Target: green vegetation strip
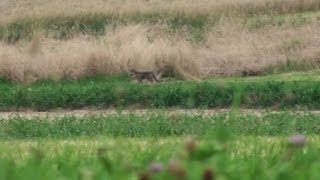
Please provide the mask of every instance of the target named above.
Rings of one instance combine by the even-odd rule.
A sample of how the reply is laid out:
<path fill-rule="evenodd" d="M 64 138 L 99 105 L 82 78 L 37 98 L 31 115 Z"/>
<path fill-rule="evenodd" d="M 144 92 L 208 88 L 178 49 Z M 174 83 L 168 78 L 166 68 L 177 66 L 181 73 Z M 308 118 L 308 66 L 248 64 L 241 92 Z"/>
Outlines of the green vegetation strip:
<path fill-rule="evenodd" d="M 0 40 L 9 43 L 14 43 L 22 39 L 30 39 L 35 32 L 41 31 L 57 39 L 67 39 L 71 38 L 75 35 L 84 34 L 96 36 L 103 35 L 109 30 L 112 30 L 119 26 L 130 24 L 137 24 L 139 23 L 151 25 L 158 24 L 165 24 L 169 27 L 168 32 L 180 32 L 186 28 L 188 33 L 192 40 L 197 42 L 205 39 L 205 33 L 207 29 L 221 22 L 222 19 L 227 19 L 229 18 L 222 18 L 229 15 L 222 12 L 202 13 L 194 13 L 196 14 L 182 12 L 178 13 L 168 12 L 154 12 L 137 12 L 126 14 L 91 13 L 68 16 L 64 16 L 60 15 L 34 18 L 35 17 L 25 17 L 0 25 Z M 250 30 L 253 30 L 267 26 L 280 26 L 287 25 L 295 27 L 317 22 L 319 18 L 319 12 L 315 11 L 305 12 L 298 12 L 294 14 L 283 14 L 283 13 L 271 10 L 270 12 L 256 11 L 252 12 L 248 11 L 234 19 L 238 19 L 244 27 Z M 319 9 L 318 5 L 315 9 Z"/>
<path fill-rule="evenodd" d="M 117 137 L 177 137 L 189 135 L 195 135 L 203 137 L 208 135 L 220 133 L 222 131 L 229 132 L 234 135 L 280 136 L 287 135 L 297 132 L 318 135 L 320 132 L 320 116 L 315 114 L 303 113 L 297 114 L 288 112 L 270 113 L 263 113 L 258 115 L 250 114 L 242 114 L 233 112 L 229 113 L 219 113 L 210 116 L 173 114 L 169 115 L 164 115 L 160 113 L 153 113 L 142 115 L 119 115 L 84 117 L 78 118 L 71 116 L 49 120 L 46 118 L 34 118 L 12 117 L 9 119 L 0 120 L 0 139 L 17 139 L 40 138 L 53 138 L 57 139 L 81 137 L 98 137 L 102 136 Z"/>
<path fill-rule="evenodd" d="M 138 13 L 124 15 L 96 13 L 90 14 L 82 14 L 71 16 L 57 16 L 49 17 L 31 18 L 29 17 L 17 20 L 0 26 L 0 39 L 5 42 L 14 43 L 21 39 L 30 39 L 35 32 L 40 30 L 52 36 L 57 39 L 68 39 L 78 34 L 85 34 L 97 36 L 98 35 L 104 35 L 107 31 L 123 25 L 135 23 L 152 24 L 165 24 L 169 25 L 170 29 L 174 31 L 183 28 L 181 27 L 186 27 L 191 34 L 197 33 L 194 35 L 201 35 L 207 23 L 214 24 L 218 15 L 211 15 L 211 18 L 207 15 L 198 14 L 198 15 L 174 13 L 162 13 L 156 12 L 146 13 L 136 12 Z"/>
<path fill-rule="evenodd" d="M 0 179 L 31 179 L 35 180 L 50 179 L 155 179 L 209 179 L 204 177 L 212 176 L 217 179 L 319 179 L 320 160 L 318 155 L 319 137 L 308 137 L 300 142 L 287 138 L 271 138 L 244 136 L 233 139 L 220 139 L 215 136 L 211 136 L 198 141 L 190 140 L 186 141 L 182 138 L 156 138 L 134 139 L 117 138 L 113 139 L 105 138 L 94 139 L 58 140 L 14 141 L 0 141 Z"/>
<path fill-rule="evenodd" d="M 201 82 L 185 81 L 169 81 L 156 84 L 143 84 L 131 83 L 128 79 L 122 78 L 107 78 L 103 77 L 91 78 L 87 78 L 79 80 L 66 80 L 57 82 L 51 81 L 43 81 L 28 85 L 24 85 L 3 80 L 0 86 L 0 110 L 7 110 L 23 108 L 31 108 L 37 110 L 45 110 L 57 108 L 79 108 L 91 106 L 106 107 L 117 107 L 119 108 L 139 105 L 145 108 L 166 108 L 170 107 L 193 108 L 203 107 L 216 108 L 230 107 L 234 105 L 246 108 L 265 108 L 269 107 L 276 108 L 297 108 L 320 109 L 320 82 L 317 78 L 288 80 L 275 80 L 277 76 L 270 78 L 249 78 L 225 79 L 210 80 Z"/>

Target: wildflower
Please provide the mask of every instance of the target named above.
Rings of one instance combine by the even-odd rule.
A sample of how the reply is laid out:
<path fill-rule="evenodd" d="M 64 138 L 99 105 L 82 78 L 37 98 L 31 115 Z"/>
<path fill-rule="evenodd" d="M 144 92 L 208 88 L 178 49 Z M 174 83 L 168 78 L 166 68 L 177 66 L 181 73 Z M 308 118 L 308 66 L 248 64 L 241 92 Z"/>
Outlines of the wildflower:
<path fill-rule="evenodd" d="M 306 137 L 304 135 L 298 134 L 294 134 L 296 135 L 292 135 L 289 139 L 287 150 L 284 152 L 283 157 L 284 160 L 290 160 L 296 153 L 301 152 L 302 148 L 306 143 Z"/>
<path fill-rule="evenodd" d="M 150 164 L 149 168 L 150 172 L 155 173 L 161 172 L 163 169 L 163 165 L 160 163 L 155 163 L 157 162 Z"/>
<path fill-rule="evenodd" d="M 297 135 L 292 135 L 290 138 L 290 144 L 295 146 L 302 147 L 305 145 L 306 141 L 306 137 L 304 135 L 296 134 Z"/>

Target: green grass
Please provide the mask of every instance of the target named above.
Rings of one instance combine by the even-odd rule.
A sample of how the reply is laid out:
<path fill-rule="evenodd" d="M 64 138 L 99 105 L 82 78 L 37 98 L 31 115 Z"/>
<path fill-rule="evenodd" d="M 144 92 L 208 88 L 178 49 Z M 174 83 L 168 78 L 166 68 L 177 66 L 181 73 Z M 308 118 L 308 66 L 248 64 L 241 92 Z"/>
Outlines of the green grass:
<path fill-rule="evenodd" d="M 299 114 L 288 112 L 254 114 L 220 113 L 212 116 L 190 115 L 166 115 L 160 112 L 156 113 L 150 112 L 143 116 L 133 115 L 121 115 L 120 110 L 118 115 L 103 116 L 76 118 L 72 116 L 54 119 L 13 117 L 0 120 L 0 179 L 31 179 L 35 180 L 48 179 L 142 179 L 142 176 L 151 179 L 176 179 L 182 176 L 188 177 L 188 179 L 202 179 L 204 172 L 214 173 L 215 179 L 319 179 L 320 160 L 318 155 L 320 126 L 319 115 L 314 115 L 306 112 Z M 305 145 L 301 146 L 297 143 L 289 141 L 288 137 L 296 133 L 303 134 L 307 137 Z M 160 163 L 163 167 L 161 171 L 154 174 L 149 168 L 155 163 Z M 179 164 L 168 166 L 173 159 Z M 195 140 L 184 141 L 190 136 L 195 138 Z"/>
<path fill-rule="evenodd" d="M 246 28 L 252 31 L 265 27 L 279 27 L 284 26 L 295 27 L 299 27 L 318 21 L 320 14 L 319 12 L 301 12 L 303 13 L 285 14 L 278 14 L 274 15 L 266 14 L 257 15 L 252 17 L 241 19 L 242 25 Z"/>
<path fill-rule="evenodd" d="M 112 139 L 106 138 L 90 139 L 56 140 L 16 141 L 0 141 L 1 152 L 0 157 L 0 179 L 31 179 L 35 180 L 50 179 L 135 179 L 144 174 L 152 179 L 175 179 L 178 177 L 171 174 L 176 169 L 180 169 L 181 172 L 185 172 L 188 179 L 202 179 L 204 170 L 208 169 L 213 172 L 216 179 L 318 179 L 320 175 L 318 170 L 320 167 L 318 152 L 319 144 L 319 137 L 308 137 L 307 144 L 303 149 L 296 146 L 289 146 L 287 138 L 266 138 L 246 136 L 238 137 L 237 140 L 231 139 L 222 141 L 214 136 L 210 136 L 197 142 L 194 150 L 185 147 L 184 142 L 184 138 L 174 138 L 156 139 L 152 138 L 142 139 L 124 139 L 120 138 Z M 151 173 L 149 166 L 154 162 L 161 163 L 163 167 L 162 171 L 158 173 Z M 170 159 L 176 159 L 179 165 L 173 165 L 167 169 Z"/>
<path fill-rule="evenodd" d="M 264 69 L 262 73 L 261 71 L 261 75 L 269 75 L 291 73 L 308 73 L 314 71 L 318 72 L 320 68 L 320 63 L 308 60 L 308 59 L 299 58 L 287 55 L 286 60 L 284 63 L 280 63 L 276 65 L 271 66 Z M 283 44 L 285 45 L 289 45 L 286 47 L 281 47 L 284 48 L 292 48 L 292 52 L 293 51 L 299 48 L 295 47 L 296 46 L 300 46 L 299 43 L 299 41 L 291 41 L 292 44 Z"/>
<path fill-rule="evenodd" d="M 298 81 L 296 82 L 309 81 L 316 81 L 314 82 L 320 81 L 320 71 L 316 70 L 317 71 L 292 72 L 282 73 L 278 73 L 276 72 L 267 74 L 260 76 L 254 76 L 240 77 L 236 77 L 216 78 L 210 78 L 211 81 L 218 82 L 224 82 L 229 83 L 234 82 L 232 83 L 240 82 L 244 82 L 248 83 L 253 82 L 251 83 L 258 82 L 267 82 L 271 81 L 282 82 L 293 82 Z"/>
<path fill-rule="evenodd" d="M 280 75 L 257 78 L 229 78 L 214 79 L 201 82 L 174 80 L 152 85 L 131 83 L 126 77 L 118 77 L 114 79 L 111 77 L 84 78 L 79 80 L 45 81 L 41 81 L 28 85 L 24 85 L 17 82 L 5 81 L 0 85 L 0 109 L 3 110 L 26 108 L 37 110 L 45 110 L 59 108 L 81 108 L 90 106 L 99 107 L 114 107 L 121 108 L 140 105 L 139 106 L 147 108 L 167 108 L 171 107 L 192 108 L 223 108 L 232 106 L 236 94 L 240 95 L 238 105 L 245 108 L 297 108 L 318 109 L 320 106 L 320 83 L 318 79 L 318 75 L 313 76 L 309 75 L 299 75 L 291 77 L 283 75 L 283 80 L 279 79 Z"/>
<path fill-rule="evenodd" d="M 298 114 L 293 114 L 289 112 L 269 113 L 255 114 L 220 113 L 209 116 L 194 115 L 194 116 L 178 114 L 166 116 L 160 112 L 156 113 L 151 112 L 144 115 L 121 115 L 121 110 L 119 115 L 114 115 L 76 118 L 72 116 L 68 117 L 58 118 L 53 120 L 46 118 L 35 118 L 12 117 L 8 120 L 0 120 L 0 139 L 18 139 L 41 138 L 55 138 L 60 139 L 82 137 L 97 137 L 101 136 L 118 137 L 177 137 L 189 135 L 206 136 L 211 133 L 218 133 L 222 130 L 226 129 L 236 135 L 273 136 L 282 136 L 289 135 L 296 132 L 316 135 L 320 134 L 320 128 L 319 115 L 306 113 Z"/>

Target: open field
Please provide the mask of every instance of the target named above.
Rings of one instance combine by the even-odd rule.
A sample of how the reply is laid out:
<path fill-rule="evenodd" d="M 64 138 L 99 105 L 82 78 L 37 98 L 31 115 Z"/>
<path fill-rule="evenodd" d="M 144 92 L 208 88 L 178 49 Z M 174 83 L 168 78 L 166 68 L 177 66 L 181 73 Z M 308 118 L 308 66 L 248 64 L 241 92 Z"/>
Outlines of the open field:
<path fill-rule="evenodd" d="M 188 79 L 187 74 L 200 78 L 206 78 L 214 76 L 254 75 L 259 74 L 309 70 L 319 68 L 319 49 L 320 41 L 319 36 L 320 5 L 317 0 L 293 0 L 279 1 L 263 0 L 255 1 L 251 0 L 225 1 L 214 0 L 188 1 L 175 0 L 171 1 L 162 1 L 158 0 L 148 1 L 141 0 L 113 1 L 94 0 L 89 2 L 83 0 L 53 1 L 43 1 L 29 0 L 21 2 L 5 0 L 1 2 L 0 35 L 0 74 L 13 80 L 26 81 L 34 81 L 40 79 L 58 79 L 69 78 L 76 79 L 84 76 L 100 74 L 112 75 L 122 73 L 127 69 L 132 68 L 148 70 L 161 69 L 168 65 L 176 75 Z"/>
<path fill-rule="evenodd" d="M 122 1 L 112 0 L 94 0 L 90 2 L 83 0 L 70 0 L 66 1 L 62 0 L 53 1 L 47 0 L 26 0 L 22 2 L 18 1 L 3 0 L 1 3 L 1 14 L 2 20 L 19 17 L 28 16 L 43 16 L 55 14 L 76 14 L 86 12 L 108 12 L 116 14 L 126 14 L 134 12 L 179 12 L 183 12 L 191 14 L 212 13 L 223 13 L 227 15 L 241 15 L 264 14 L 277 13 L 281 14 L 286 13 L 291 13 L 307 11 L 316 11 L 320 9 L 320 3 L 315 0 L 303 0 L 305 1 L 291 0 L 278 1 L 268 0 L 227 0 L 223 1 L 217 0 L 210 1 L 204 0 L 199 1 L 187 0 L 170 0 L 166 1 L 160 0 L 147 1 L 143 0 L 126 0 Z"/>
<path fill-rule="evenodd" d="M 244 179 L 310 179 L 318 180 L 320 176 L 319 142 L 320 138 L 320 0 L 120 0 L 22 0 L 0 0 L 0 180 L 15 180 L 30 179 L 35 180 L 54 179 L 100 180 L 104 179 L 129 180 L 174 179 L 178 180 L 197 179 L 209 180 Z M 128 73 L 130 69 L 156 72 L 160 69 L 164 74 L 159 83 L 135 83 Z"/>

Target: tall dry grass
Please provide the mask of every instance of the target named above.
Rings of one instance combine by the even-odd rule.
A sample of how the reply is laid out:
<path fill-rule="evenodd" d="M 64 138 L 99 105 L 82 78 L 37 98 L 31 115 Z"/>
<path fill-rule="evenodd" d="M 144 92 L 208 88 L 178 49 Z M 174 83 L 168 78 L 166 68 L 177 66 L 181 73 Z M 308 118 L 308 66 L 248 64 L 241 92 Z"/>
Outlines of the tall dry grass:
<path fill-rule="evenodd" d="M 191 15 L 217 13 L 215 14 L 234 15 L 238 16 L 247 15 L 251 15 L 261 13 L 290 13 L 304 11 L 315 11 L 320 9 L 320 2 L 317 0 L 168 0 L 170 1 L 162 0 L 92 0 L 57 0 L 53 1 L 49 0 L 0 0 L 0 22 L 4 23 L 16 18 L 19 18 L 28 16 L 39 17 L 55 15 L 59 14 L 70 15 L 95 12 L 111 14 L 118 16 L 127 15 L 133 13 L 140 12 L 144 13 L 157 12 L 161 14 L 166 13 L 183 13 Z"/>
<path fill-rule="evenodd" d="M 31 42 L 21 40 L 14 44 L 0 43 L 0 75 L 5 76 L 10 79 L 28 82 L 40 79 L 46 79 L 77 78 L 89 75 L 102 74 L 112 75 L 127 71 L 132 68 L 149 71 L 160 69 L 171 71 L 176 75 L 188 79 L 208 77 L 215 75 L 237 75 L 246 72 L 258 73 L 269 67 L 284 64 L 290 61 L 304 62 L 318 64 L 320 60 L 320 30 L 319 18 L 299 26 L 265 26 L 258 21 L 258 28 L 253 31 L 243 28 L 243 24 L 233 18 L 245 16 L 250 25 L 248 16 L 254 16 L 260 14 L 278 14 L 320 10 L 320 0 L 180 0 L 126 0 L 122 1 L 116 0 L 58 0 L 54 1 L 44 0 L 1 0 L 0 5 L 0 24 L 10 23 L 13 19 L 22 18 L 29 16 L 38 18 L 59 15 L 75 15 L 83 13 L 102 13 L 112 15 L 112 17 L 129 17 L 133 13 L 145 14 L 152 13 L 166 14 L 169 18 L 173 14 L 189 17 L 200 15 L 211 18 L 210 14 L 219 14 L 219 17 L 233 16 L 226 21 L 221 17 L 220 23 L 204 32 L 204 44 L 197 45 L 186 41 L 187 33 L 183 32 L 183 25 L 177 34 L 169 34 L 165 22 L 159 22 L 155 25 L 147 24 L 125 25 L 117 24 L 117 30 L 107 30 L 106 34 L 98 39 L 88 35 L 78 35 L 68 40 L 58 40 L 50 36 L 48 32 L 41 32 L 42 28 L 31 30 L 31 34 L 35 31 Z M 23 26 L 23 21 L 15 28 L 19 31 L 19 25 Z M 177 19 L 181 16 L 173 16 Z M 36 26 L 38 22 L 30 26 Z M 201 30 L 205 31 L 201 25 Z"/>
<path fill-rule="evenodd" d="M 246 29 L 241 29 L 240 25 L 228 24 L 214 28 L 208 35 L 206 44 L 206 48 L 200 48 L 199 53 L 200 57 L 204 58 L 203 62 L 206 62 L 207 68 L 206 74 L 215 75 L 240 75 L 245 72 L 248 73 L 259 74 L 270 67 L 282 66 L 291 61 L 300 64 L 305 64 L 307 63 L 317 68 L 320 63 L 320 38 L 319 23 L 316 23 L 295 28 L 273 27 L 265 27 L 253 32 Z"/>
<path fill-rule="evenodd" d="M 316 23 L 295 28 L 271 27 L 262 28 L 256 31 L 249 31 L 236 24 L 226 23 L 206 32 L 206 43 L 199 45 L 191 44 L 180 34 L 168 34 L 165 26 L 131 25 L 120 27 L 113 31 L 109 31 L 106 35 L 95 39 L 89 36 L 81 36 L 65 41 L 42 36 L 40 31 L 31 42 L 22 41 L 14 45 L 0 44 L 0 74 L 14 80 L 29 82 L 34 80 L 48 78 L 52 79 L 71 78 L 77 78 L 89 75 L 102 74 L 110 75 L 120 73 L 132 68 L 149 71 L 170 67 L 177 76 L 181 76 L 187 79 L 194 77 L 202 78 L 217 75 L 238 75 L 247 71 L 259 72 L 269 67 L 286 63 L 288 59 L 303 63 L 305 62 L 320 63 L 320 55 L 320 24 Z"/>
<path fill-rule="evenodd" d="M 158 28 L 154 28 L 138 25 L 133 25 L 120 28 L 105 35 L 105 37 L 98 40 L 88 36 L 82 36 L 66 41 L 61 41 L 42 37 L 40 41 L 38 35 L 30 42 L 21 42 L 15 45 L 0 44 L 0 74 L 14 80 L 27 81 L 27 82 L 45 78 L 53 79 L 70 78 L 75 79 L 84 76 L 99 74 L 105 74 L 110 75 L 125 72 L 130 69 L 135 69 L 148 71 L 152 71 L 161 69 L 165 70 L 170 66 L 175 73 L 186 78 L 201 76 L 200 69 L 194 53 L 195 48 L 189 43 L 182 39 L 174 41 L 169 39 L 165 36 L 157 35 Z"/>

